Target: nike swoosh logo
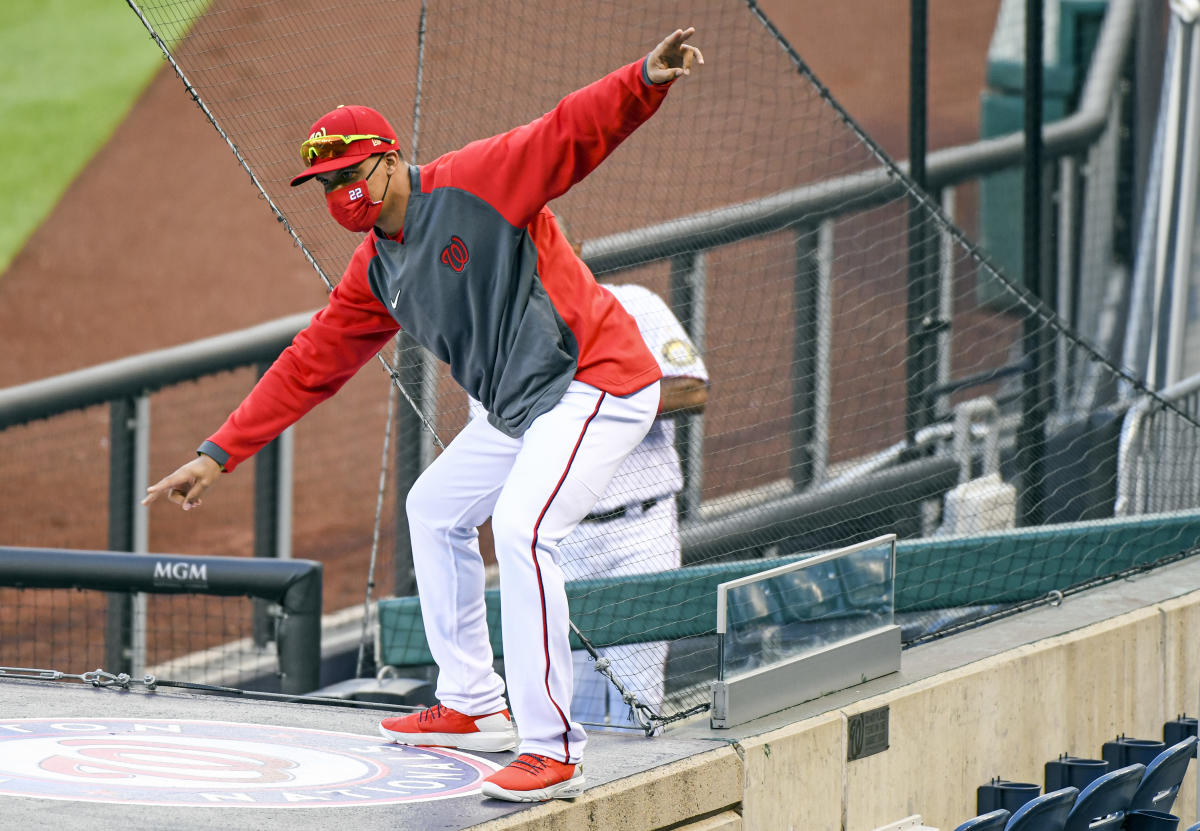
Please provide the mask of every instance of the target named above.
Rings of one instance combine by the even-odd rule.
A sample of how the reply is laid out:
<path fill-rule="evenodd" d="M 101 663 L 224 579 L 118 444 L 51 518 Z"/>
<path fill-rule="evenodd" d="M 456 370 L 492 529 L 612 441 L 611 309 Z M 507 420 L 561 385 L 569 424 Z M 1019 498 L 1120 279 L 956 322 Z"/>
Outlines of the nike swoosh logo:
<path fill-rule="evenodd" d="M 394 299 L 392 300 L 391 305 L 394 310 L 397 306 L 401 292 L 401 290 L 398 290 Z"/>

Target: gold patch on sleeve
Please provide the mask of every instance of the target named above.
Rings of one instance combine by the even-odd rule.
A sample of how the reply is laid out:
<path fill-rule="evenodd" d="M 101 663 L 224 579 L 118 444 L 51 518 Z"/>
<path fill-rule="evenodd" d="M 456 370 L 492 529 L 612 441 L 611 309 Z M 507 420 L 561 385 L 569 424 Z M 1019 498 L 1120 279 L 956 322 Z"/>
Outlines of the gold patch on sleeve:
<path fill-rule="evenodd" d="M 689 342 L 679 339 L 672 339 L 664 344 L 662 348 L 662 354 L 666 361 L 675 366 L 684 366 L 694 363 L 697 358 L 697 353 L 694 347 Z"/>

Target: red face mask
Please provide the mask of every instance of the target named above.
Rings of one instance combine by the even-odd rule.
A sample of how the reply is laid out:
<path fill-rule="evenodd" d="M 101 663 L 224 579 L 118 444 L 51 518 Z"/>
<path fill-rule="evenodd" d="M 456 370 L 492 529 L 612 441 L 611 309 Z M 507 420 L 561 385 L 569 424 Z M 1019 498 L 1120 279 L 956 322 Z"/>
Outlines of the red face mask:
<path fill-rule="evenodd" d="M 378 201 L 371 201 L 367 181 L 383 159 L 382 155 L 364 179 L 326 193 L 326 199 L 330 214 L 339 224 L 351 231 L 364 233 L 370 231 L 376 224 L 382 210 L 383 198 Z M 390 176 L 383 195 L 386 196 L 387 188 L 390 184 Z"/>

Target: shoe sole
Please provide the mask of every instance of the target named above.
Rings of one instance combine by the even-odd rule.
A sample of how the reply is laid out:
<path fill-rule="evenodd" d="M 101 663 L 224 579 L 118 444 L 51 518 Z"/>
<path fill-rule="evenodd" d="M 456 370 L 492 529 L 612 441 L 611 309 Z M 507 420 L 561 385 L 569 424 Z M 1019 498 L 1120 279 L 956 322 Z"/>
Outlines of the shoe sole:
<path fill-rule="evenodd" d="M 581 796 L 585 788 L 586 780 L 582 775 L 545 788 L 522 791 L 512 791 L 486 781 L 481 785 L 481 792 L 484 796 L 507 801 L 518 802 L 542 802 L 554 799 L 571 799 Z"/>
<path fill-rule="evenodd" d="M 451 733 L 401 733 L 392 731 L 380 726 L 379 731 L 382 736 L 400 744 L 414 746 L 445 747 L 469 751 L 484 752 L 502 752 L 516 748 L 518 741 L 515 731 L 509 732 L 483 732 L 467 734 Z"/>

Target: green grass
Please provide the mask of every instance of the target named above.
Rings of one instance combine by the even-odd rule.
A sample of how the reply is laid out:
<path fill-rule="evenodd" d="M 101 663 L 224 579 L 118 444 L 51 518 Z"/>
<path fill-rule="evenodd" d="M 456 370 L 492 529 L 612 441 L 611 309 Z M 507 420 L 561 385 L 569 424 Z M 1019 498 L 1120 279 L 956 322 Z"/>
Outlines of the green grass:
<path fill-rule="evenodd" d="M 72 181 L 122 121 L 163 60 L 162 53 L 124 0 L 0 0 L 0 123 L 9 139 L 5 142 L 10 154 L 5 177 L 0 177 L 0 274 L 4 271 L 30 235 L 42 223 Z"/>

